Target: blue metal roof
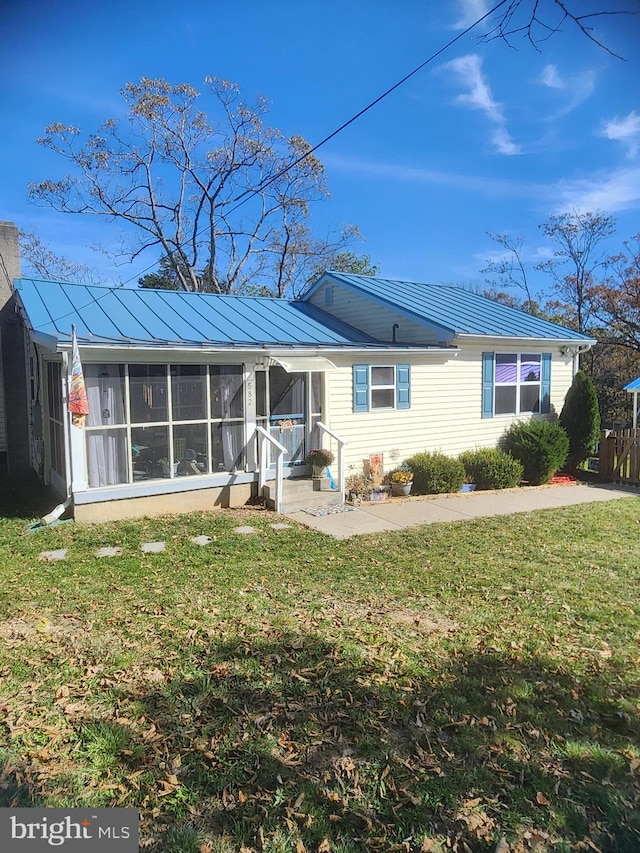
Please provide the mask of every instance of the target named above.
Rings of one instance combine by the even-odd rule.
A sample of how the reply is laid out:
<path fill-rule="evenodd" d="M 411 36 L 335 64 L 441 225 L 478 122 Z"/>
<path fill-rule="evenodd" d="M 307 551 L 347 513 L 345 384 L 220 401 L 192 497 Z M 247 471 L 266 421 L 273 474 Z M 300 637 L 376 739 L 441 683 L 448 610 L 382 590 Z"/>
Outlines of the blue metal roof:
<path fill-rule="evenodd" d="M 640 391 L 640 376 L 630 382 L 626 386 L 622 389 L 629 392 L 636 391 Z"/>
<path fill-rule="evenodd" d="M 244 347 L 293 346 L 323 347 L 369 345 L 376 343 L 373 339 L 306 302 L 262 297 L 244 297 L 177 291 L 100 287 L 23 278 L 15 281 L 15 288 L 29 324 L 36 333 L 52 337 L 54 343 L 66 344 L 70 342 L 72 323 L 75 327 L 79 344 L 162 346 L 240 346 Z"/>
<path fill-rule="evenodd" d="M 422 283 L 392 280 L 378 277 L 347 274 L 329 271 L 309 289 L 303 298 L 307 299 L 328 277 L 337 283 L 355 291 L 416 321 L 434 325 L 454 335 L 471 335 L 499 337 L 591 342 L 591 339 L 575 331 L 533 316 L 454 285 Z"/>

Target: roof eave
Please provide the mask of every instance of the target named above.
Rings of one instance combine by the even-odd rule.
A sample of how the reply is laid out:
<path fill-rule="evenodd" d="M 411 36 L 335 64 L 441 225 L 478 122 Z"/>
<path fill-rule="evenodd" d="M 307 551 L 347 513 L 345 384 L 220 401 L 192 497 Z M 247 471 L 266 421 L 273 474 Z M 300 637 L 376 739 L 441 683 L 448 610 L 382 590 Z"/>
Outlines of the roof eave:
<path fill-rule="evenodd" d="M 500 344 L 511 345 L 523 345 L 532 344 L 550 346 L 576 346 L 580 348 L 580 351 L 586 351 L 597 343 L 597 339 L 587 338 L 551 338 L 536 336 L 519 336 L 471 334 L 461 334 L 455 335 L 454 342 L 467 343 L 480 343 L 487 344 L 495 342 Z"/>
<path fill-rule="evenodd" d="M 133 350 L 168 354 L 172 351 L 198 353 L 255 354 L 260 357 L 274 353 L 286 353 L 303 355 L 324 354 L 396 353 L 442 354 L 455 355 L 460 351 L 456 346 L 443 347 L 437 346 L 420 346 L 373 343 L 357 343 L 346 345 L 324 344 L 286 344 L 266 343 L 261 345 L 217 344 L 188 345 L 178 346 L 170 345 L 158 346 L 153 344 L 143 345 L 137 343 L 125 344 L 121 342 L 86 342 L 79 340 L 78 344 L 84 353 L 107 350 L 128 352 Z M 58 342 L 58 351 L 70 351 L 71 341 Z"/>

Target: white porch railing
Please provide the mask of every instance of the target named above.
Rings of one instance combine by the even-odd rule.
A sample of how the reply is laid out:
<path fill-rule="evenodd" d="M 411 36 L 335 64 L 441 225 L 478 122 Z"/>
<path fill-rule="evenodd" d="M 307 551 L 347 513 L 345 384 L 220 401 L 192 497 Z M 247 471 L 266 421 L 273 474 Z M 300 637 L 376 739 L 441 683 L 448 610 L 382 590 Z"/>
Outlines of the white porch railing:
<path fill-rule="evenodd" d="M 279 442 L 266 430 L 262 427 L 258 425 L 256 429 L 258 437 L 258 493 L 261 495 L 266 484 L 267 474 L 270 464 L 270 458 L 267 450 L 269 446 L 273 447 L 276 452 L 275 473 L 275 508 L 277 512 L 281 512 L 283 489 L 283 460 L 284 454 L 288 452 L 286 447 Z"/>
<path fill-rule="evenodd" d="M 329 436 L 335 440 L 337 444 L 338 489 L 343 501 L 345 493 L 345 457 L 344 448 L 347 442 L 330 429 L 322 422 L 319 421 L 315 424 L 321 431 L 321 433 Z"/>

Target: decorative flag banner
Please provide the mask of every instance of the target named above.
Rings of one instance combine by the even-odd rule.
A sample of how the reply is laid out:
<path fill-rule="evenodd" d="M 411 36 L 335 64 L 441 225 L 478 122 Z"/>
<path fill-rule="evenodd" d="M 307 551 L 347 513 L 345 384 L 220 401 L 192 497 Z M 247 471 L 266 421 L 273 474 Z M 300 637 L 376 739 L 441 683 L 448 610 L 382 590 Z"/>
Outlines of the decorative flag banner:
<path fill-rule="evenodd" d="M 72 355 L 71 378 L 68 399 L 68 410 L 72 416 L 72 424 L 81 429 L 89 412 L 88 401 L 77 340 L 75 325 L 72 325 Z"/>

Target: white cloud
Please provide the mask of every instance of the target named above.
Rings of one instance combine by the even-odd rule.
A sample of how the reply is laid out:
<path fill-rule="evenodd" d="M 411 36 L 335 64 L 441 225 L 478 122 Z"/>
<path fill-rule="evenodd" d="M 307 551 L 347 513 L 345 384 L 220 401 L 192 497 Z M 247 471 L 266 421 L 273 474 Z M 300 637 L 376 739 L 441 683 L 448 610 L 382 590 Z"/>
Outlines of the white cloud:
<path fill-rule="evenodd" d="M 607 174 L 594 174 L 588 178 L 572 181 L 560 181 L 555 190 L 556 197 L 561 199 L 557 209 L 561 212 L 575 210 L 584 212 L 589 211 L 604 210 L 611 213 L 629 209 L 640 209 L 640 166 L 616 170 Z"/>
<path fill-rule="evenodd" d="M 640 115 L 636 114 L 635 111 L 631 111 L 627 116 L 622 118 L 616 117 L 608 121 L 604 122 L 600 134 L 608 139 L 618 141 L 624 144 L 627 149 L 627 155 L 632 158 L 636 156 L 640 148 Z"/>
<path fill-rule="evenodd" d="M 513 141 L 505 127 L 500 126 L 495 129 L 492 136 L 492 140 L 499 153 L 507 155 L 518 155 L 521 151 L 520 147 Z"/>
<path fill-rule="evenodd" d="M 486 15 L 490 8 L 486 0 L 459 0 L 460 12 L 460 16 L 456 21 L 454 25 L 454 29 L 465 29 L 479 19 Z"/>
<path fill-rule="evenodd" d="M 398 182 L 445 187 L 490 198 L 501 197 L 513 198 L 521 201 L 525 198 L 541 198 L 543 194 L 539 186 L 526 181 L 518 182 L 513 180 L 458 173 L 433 170 L 396 163 L 373 161 L 330 154 L 323 156 L 323 163 L 329 168 L 355 175 L 362 175 L 371 180 L 387 180 Z"/>
<path fill-rule="evenodd" d="M 568 77 L 562 76 L 555 65 L 547 64 L 537 80 L 539 84 L 555 91 L 558 98 L 563 98 L 565 102 L 558 111 L 554 112 L 547 120 L 555 120 L 571 112 L 590 97 L 596 87 L 597 77 L 595 71 L 591 69 Z"/>
<path fill-rule="evenodd" d="M 556 65 L 546 65 L 538 79 L 541 84 L 550 88 L 559 89 L 563 89 L 567 86 L 560 77 Z"/>
<path fill-rule="evenodd" d="M 468 91 L 457 96 L 456 101 L 482 111 L 495 127 L 492 137 L 494 145 L 500 153 L 508 155 L 520 154 L 520 148 L 512 139 L 506 127 L 506 122 L 501 105 L 495 101 L 490 87 L 483 74 L 481 57 L 476 54 L 469 54 L 457 58 L 441 66 L 443 70 L 451 72 L 462 84 Z"/>

